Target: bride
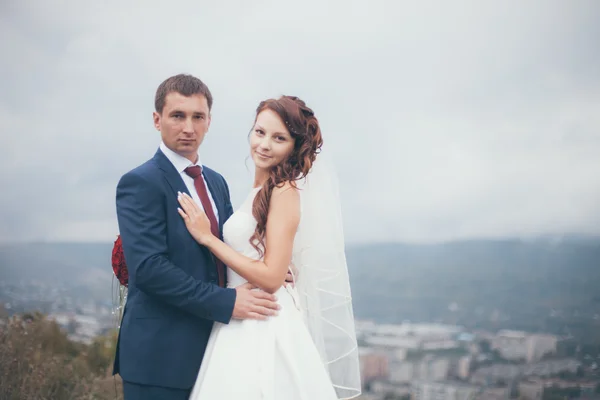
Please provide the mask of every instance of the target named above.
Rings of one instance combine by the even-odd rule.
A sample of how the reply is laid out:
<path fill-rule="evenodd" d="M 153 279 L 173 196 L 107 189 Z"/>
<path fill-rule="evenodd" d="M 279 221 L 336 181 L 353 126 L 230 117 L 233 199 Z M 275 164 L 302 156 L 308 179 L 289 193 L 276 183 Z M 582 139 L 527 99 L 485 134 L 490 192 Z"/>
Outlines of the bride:
<path fill-rule="evenodd" d="M 256 113 L 255 123 L 250 135 L 250 152 L 255 165 L 254 187 L 239 209 L 228 219 L 223 229 L 224 243 L 212 235 L 208 218 L 187 194 L 179 194 L 180 214 L 192 236 L 228 266 L 228 286 L 233 287 L 248 282 L 260 290 L 275 294 L 280 307 L 278 314 L 265 320 L 232 320 L 228 325 L 215 322 L 190 400 L 213 399 L 318 400 L 349 399 L 360 395 L 360 378 L 357 347 L 344 247 L 340 208 L 335 177 L 320 154 L 322 139 L 319 124 L 312 110 L 296 97 L 284 96 L 261 102 Z M 283 285 L 290 266 L 298 267 L 294 285 Z"/>

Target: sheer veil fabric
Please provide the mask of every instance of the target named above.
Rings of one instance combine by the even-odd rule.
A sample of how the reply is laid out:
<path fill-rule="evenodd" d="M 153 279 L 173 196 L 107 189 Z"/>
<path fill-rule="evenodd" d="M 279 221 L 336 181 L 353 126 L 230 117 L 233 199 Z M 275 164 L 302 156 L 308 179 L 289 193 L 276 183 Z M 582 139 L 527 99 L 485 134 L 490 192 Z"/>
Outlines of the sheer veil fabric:
<path fill-rule="evenodd" d="M 299 298 L 300 308 L 306 324 L 336 391 L 338 398 L 343 399 L 354 398 L 361 394 L 360 368 L 348 271 L 346 260 L 342 216 L 338 180 L 332 160 L 326 154 L 320 153 L 307 177 L 297 182 L 301 198 L 301 223 L 295 240 L 293 262 L 299 271 L 296 281 L 296 290 Z"/>

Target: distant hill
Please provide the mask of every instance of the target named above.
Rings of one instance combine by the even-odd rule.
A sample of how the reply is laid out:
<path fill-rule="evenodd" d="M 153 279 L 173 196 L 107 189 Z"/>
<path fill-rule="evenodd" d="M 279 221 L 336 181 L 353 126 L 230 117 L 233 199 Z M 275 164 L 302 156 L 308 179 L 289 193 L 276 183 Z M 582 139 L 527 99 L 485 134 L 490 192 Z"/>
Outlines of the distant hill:
<path fill-rule="evenodd" d="M 527 241 L 515 240 L 475 240 L 426 245 L 414 245 L 394 243 L 348 246 L 347 253 L 356 317 L 373 319 L 383 322 L 397 322 L 407 319 L 415 321 L 439 321 L 460 323 L 469 326 L 490 328 L 506 326 L 531 330 L 550 330 L 565 333 L 565 324 L 585 329 L 596 313 L 600 315 L 600 238 L 570 238 L 560 241 L 545 239 Z M 36 280 L 48 283 L 66 281 L 80 290 L 89 290 L 90 295 L 109 298 L 112 276 L 110 263 L 112 243 L 45 243 L 39 244 L 0 245 L 0 281 Z"/>
<path fill-rule="evenodd" d="M 360 318 L 372 318 L 379 321 L 397 322 L 405 319 L 416 320 L 454 322 L 474 327 L 489 328 L 510 327 L 516 329 L 552 331 L 571 334 L 574 327 L 581 325 L 580 330 L 586 330 L 590 323 L 600 329 L 600 320 L 593 320 L 596 314 L 600 319 L 600 240 L 593 238 L 574 238 L 560 241 L 546 240 L 521 241 L 517 240 L 485 240 L 465 241 L 431 245 L 382 244 L 350 247 L 347 252 L 356 316 Z"/>
<path fill-rule="evenodd" d="M 110 263 L 111 259 L 112 243 L 32 243 L 28 244 L 0 245 L 0 281 L 11 283 L 22 281 L 30 281 L 41 282 L 49 286 L 66 287 L 80 296 L 90 296 L 96 300 L 110 301 L 111 297 L 112 271 Z"/>
<path fill-rule="evenodd" d="M 72 275 L 78 279 L 97 270 L 109 272 L 111 259 L 112 243 L 28 243 L 22 244 L 0 245 L 0 270 L 2 279 L 29 279 L 33 278 L 55 280 L 63 280 L 65 276 Z"/>

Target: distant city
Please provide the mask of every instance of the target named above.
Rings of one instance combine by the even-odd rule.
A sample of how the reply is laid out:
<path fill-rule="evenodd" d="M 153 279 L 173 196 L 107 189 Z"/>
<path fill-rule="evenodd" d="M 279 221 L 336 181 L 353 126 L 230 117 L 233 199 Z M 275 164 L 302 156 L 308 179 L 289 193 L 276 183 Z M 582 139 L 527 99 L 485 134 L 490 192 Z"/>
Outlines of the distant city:
<path fill-rule="evenodd" d="M 88 344 L 96 337 L 107 333 L 118 326 L 117 301 L 114 305 L 109 301 L 100 301 L 82 296 L 75 296 L 68 288 L 61 288 L 34 281 L 28 282 L 10 283 L 0 280 L 0 303 L 9 314 L 37 311 L 42 312 L 55 321 L 67 331 L 71 340 Z"/>
<path fill-rule="evenodd" d="M 361 374 L 364 390 L 360 399 L 371 400 L 409 399 L 414 400 L 462 400 L 472 399 L 491 400 L 512 398 L 542 400 L 544 391 L 550 389 L 579 391 L 581 398 L 600 400 L 600 345 L 588 353 L 571 338 L 541 333 L 530 333 L 505 329 L 494 332 L 469 330 L 461 326 L 435 323 L 417 323 L 383 324 L 365 320 L 355 320 L 361 363 Z M 0 299 L 9 313 L 39 310 L 58 323 L 67 333 L 71 340 L 89 344 L 96 337 L 107 333 L 118 326 L 117 302 L 105 302 L 72 297 L 67 289 L 47 286 L 40 282 L 22 282 L 17 284 L 0 281 Z"/>
<path fill-rule="evenodd" d="M 532 399 L 536 400 L 581 399 L 600 399 L 600 240 L 582 240 L 563 244 L 481 241 L 428 246 L 382 245 L 351 247 L 348 251 L 363 387 L 362 400 L 459 400 Z M 11 314 L 39 311 L 58 323 L 73 341 L 89 344 L 97 337 L 118 328 L 118 287 L 109 265 L 111 244 L 71 244 L 0 245 L 0 312 Z"/>
<path fill-rule="evenodd" d="M 516 398 L 523 399 L 542 400 L 547 389 L 577 389 L 581 398 L 600 398 L 600 375 L 599 371 L 600 353 L 586 354 L 576 347 L 569 355 L 562 342 L 570 339 L 548 334 L 533 334 L 521 331 L 503 330 L 496 332 L 475 331 L 470 332 L 459 326 L 408 322 L 397 325 L 379 324 L 367 321 L 357 321 L 357 332 L 360 344 L 361 373 L 365 391 L 361 399 L 378 400 L 396 399 L 449 400 L 477 399 L 488 400 Z"/>

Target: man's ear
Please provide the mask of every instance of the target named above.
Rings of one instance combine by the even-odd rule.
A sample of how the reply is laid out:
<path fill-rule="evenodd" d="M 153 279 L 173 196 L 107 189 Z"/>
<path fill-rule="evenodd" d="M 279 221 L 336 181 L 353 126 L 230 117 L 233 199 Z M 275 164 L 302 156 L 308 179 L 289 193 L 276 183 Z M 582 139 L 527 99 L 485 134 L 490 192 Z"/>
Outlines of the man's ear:
<path fill-rule="evenodd" d="M 155 127 L 159 132 L 160 130 L 160 124 L 161 116 L 158 112 L 154 111 L 153 114 L 153 123 Z"/>

